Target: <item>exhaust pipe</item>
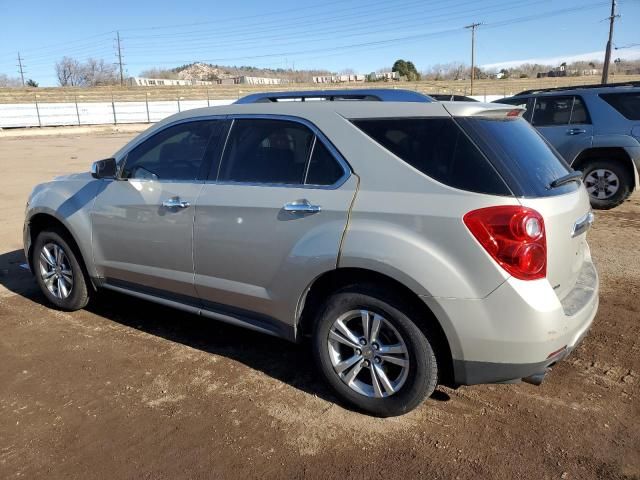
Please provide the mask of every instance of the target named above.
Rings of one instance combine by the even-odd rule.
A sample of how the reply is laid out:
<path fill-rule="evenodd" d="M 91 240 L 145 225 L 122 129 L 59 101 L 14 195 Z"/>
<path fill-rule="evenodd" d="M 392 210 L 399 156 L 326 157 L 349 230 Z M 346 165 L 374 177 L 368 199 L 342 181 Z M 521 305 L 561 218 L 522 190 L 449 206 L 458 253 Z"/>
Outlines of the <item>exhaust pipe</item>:
<path fill-rule="evenodd" d="M 546 375 L 550 370 L 550 368 L 547 368 L 544 372 L 531 375 L 527 377 L 522 378 L 523 382 L 531 384 L 537 386 L 541 385 Z"/>

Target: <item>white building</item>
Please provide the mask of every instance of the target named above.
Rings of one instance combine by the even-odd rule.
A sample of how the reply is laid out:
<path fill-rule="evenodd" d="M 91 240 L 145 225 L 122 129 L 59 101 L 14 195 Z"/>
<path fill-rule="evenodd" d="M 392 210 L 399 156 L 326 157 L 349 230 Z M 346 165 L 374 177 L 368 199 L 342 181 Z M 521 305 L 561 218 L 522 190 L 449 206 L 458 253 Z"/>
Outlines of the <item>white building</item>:
<path fill-rule="evenodd" d="M 209 81 L 195 80 L 173 79 L 163 79 L 139 77 L 131 77 L 127 80 L 130 86 L 181 86 L 204 85 L 212 85 L 216 82 Z"/>
<path fill-rule="evenodd" d="M 365 75 L 357 74 L 345 74 L 343 75 L 334 75 L 316 76 L 312 77 L 313 83 L 338 83 L 361 82 L 365 82 Z"/>

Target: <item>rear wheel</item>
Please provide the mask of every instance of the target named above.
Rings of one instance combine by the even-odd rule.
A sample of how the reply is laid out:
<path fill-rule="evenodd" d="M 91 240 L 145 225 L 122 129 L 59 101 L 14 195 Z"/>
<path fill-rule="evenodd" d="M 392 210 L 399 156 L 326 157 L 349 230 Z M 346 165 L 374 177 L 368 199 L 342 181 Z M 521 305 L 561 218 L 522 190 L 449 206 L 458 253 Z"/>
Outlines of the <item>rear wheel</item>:
<path fill-rule="evenodd" d="M 369 413 L 384 417 L 400 415 L 412 410 L 434 391 L 438 378 L 438 369 L 434 350 L 422 330 L 412 320 L 409 312 L 405 312 L 402 302 L 374 290 L 366 288 L 351 288 L 332 295 L 320 310 L 314 330 L 313 341 L 314 356 L 319 368 L 327 381 L 344 400 Z"/>
<path fill-rule="evenodd" d="M 79 257 L 73 249 L 65 233 L 56 229 L 50 229 L 39 233 L 34 244 L 32 263 L 37 282 L 47 299 L 59 309 L 71 311 L 77 310 L 86 306 L 89 300 L 89 296 L 84 273 L 79 261 Z"/>
<path fill-rule="evenodd" d="M 616 207 L 627 199 L 631 192 L 633 180 L 626 169 L 618 162 L 610 160 L 602 159 L 588 162 L 583 168 L 583 178 L 586 189 L 589 194 L 592 207 L 598 209 L 610 209 Z"/>

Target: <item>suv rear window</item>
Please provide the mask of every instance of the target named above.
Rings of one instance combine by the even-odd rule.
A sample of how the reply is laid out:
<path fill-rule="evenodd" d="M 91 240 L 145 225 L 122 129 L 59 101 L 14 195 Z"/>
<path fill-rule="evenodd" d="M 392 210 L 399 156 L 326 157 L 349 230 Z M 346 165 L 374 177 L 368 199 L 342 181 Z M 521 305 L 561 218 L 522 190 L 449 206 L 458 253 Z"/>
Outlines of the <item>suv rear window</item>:
<path fill-rule="evenodd" d="M 599 96 L 626 118 L 630 120 L 640 120 L 640 92 L 626 92 L 622 93 L 612 93 L 600 94 Z"/>
<path fill-rule="evenodd" d="M 573 182 L 551 189 L 550 183 L 570 172 L 571 168 L 565 162 L 549 145 L 537 131 L 521 118 L 458 117 L 457 120 L 462 127 L 480 147 L 507 182 L 516 195 L 526 197 L 541 197 L 558 195 L 576 190 L 578 183 Z"/>
<path fill-rule="evenodd" d="M 378 143 L 402 160 L 426 175 L 448 186 L 469 191 L 499 195 L 511 195 L 510 190 L 490 163 L 451 118 L 394 118 L 390 119 L 372 119 L 352 120 L 353 124 Z"/>

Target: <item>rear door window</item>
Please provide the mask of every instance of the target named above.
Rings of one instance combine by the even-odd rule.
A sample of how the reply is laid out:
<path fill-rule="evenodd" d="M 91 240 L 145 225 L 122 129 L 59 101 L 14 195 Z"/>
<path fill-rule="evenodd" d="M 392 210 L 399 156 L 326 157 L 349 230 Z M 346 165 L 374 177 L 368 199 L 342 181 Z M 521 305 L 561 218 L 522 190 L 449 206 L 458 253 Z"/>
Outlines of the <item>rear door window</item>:
<path fill-rule="evenodd" d="M 343 167 L 337 162 L 335 158 L 324 144 L 317 138 L 312 148 L 313 149 L 305 179 L 305 184 L 310 185 L 321 185 L 325 186 L 332 185 L 338 181 L 345 173 Z"/>
<path fill-rule="evenodd" d="M 449 186 L 469 191 L 499 195 L 510 195 L 510 191 L 500 176 L 484 156 L 459 127 L 452 118 L 394 118 L 390 119 L 374 119 L 352 120 L 354 124 L 375 141 L 405 162 L 429 177 Z"/>
<path fill-rule="evenodd" d="M 587 109 L 581 97 L 577 96 L 557 96 L 551 97 L 546 96 L 536 98 L 533 113 L 532 124 L 537 127 L 552 126 L 563 126 L 571 124 L 590 124 L 591 122 Z"/>
<path fill-rule="evenodd" d="M 218 180 L 247 183 L 303 185 L 306 167 L 314 137 L 313 132 L 304 125 L 289 121 L 265 119 L 236 119 L 233 123 L 222 160 Z"/>
<path fill-rule="evenodd" d="M 225 148 L 217 177 L 217 181 L 256 184 L 327 186 L 333 185 L 348 173 L 317 135 L 307 126 L 297 122 L 279 119 L 250 118 L 234 119 Z M 212 172 L 211 178 L 216 179 L 216 172 Z"/>
<path fill-rule="evenodd" d="M 625 92 L 621 93 L 604 93 L 599 95 L 601 98 L 626 118 L 630 120 L 640 120 L 640 92 Z"/>
<path fill-rule="evenodd" d="M 533 126 L 555 126 L 568 125 L 570 121 L 573 101 L 573 96 L 545 97 L 536 98 L 532 122 Z"/>
<path fill-rule="evenodd" d="M 570 124 L 589 124 L 591 123 L 589 114 L 585 104 L 581 97 L 577 96 L 573 96 L 573 102 L 570 121 Z"/>

